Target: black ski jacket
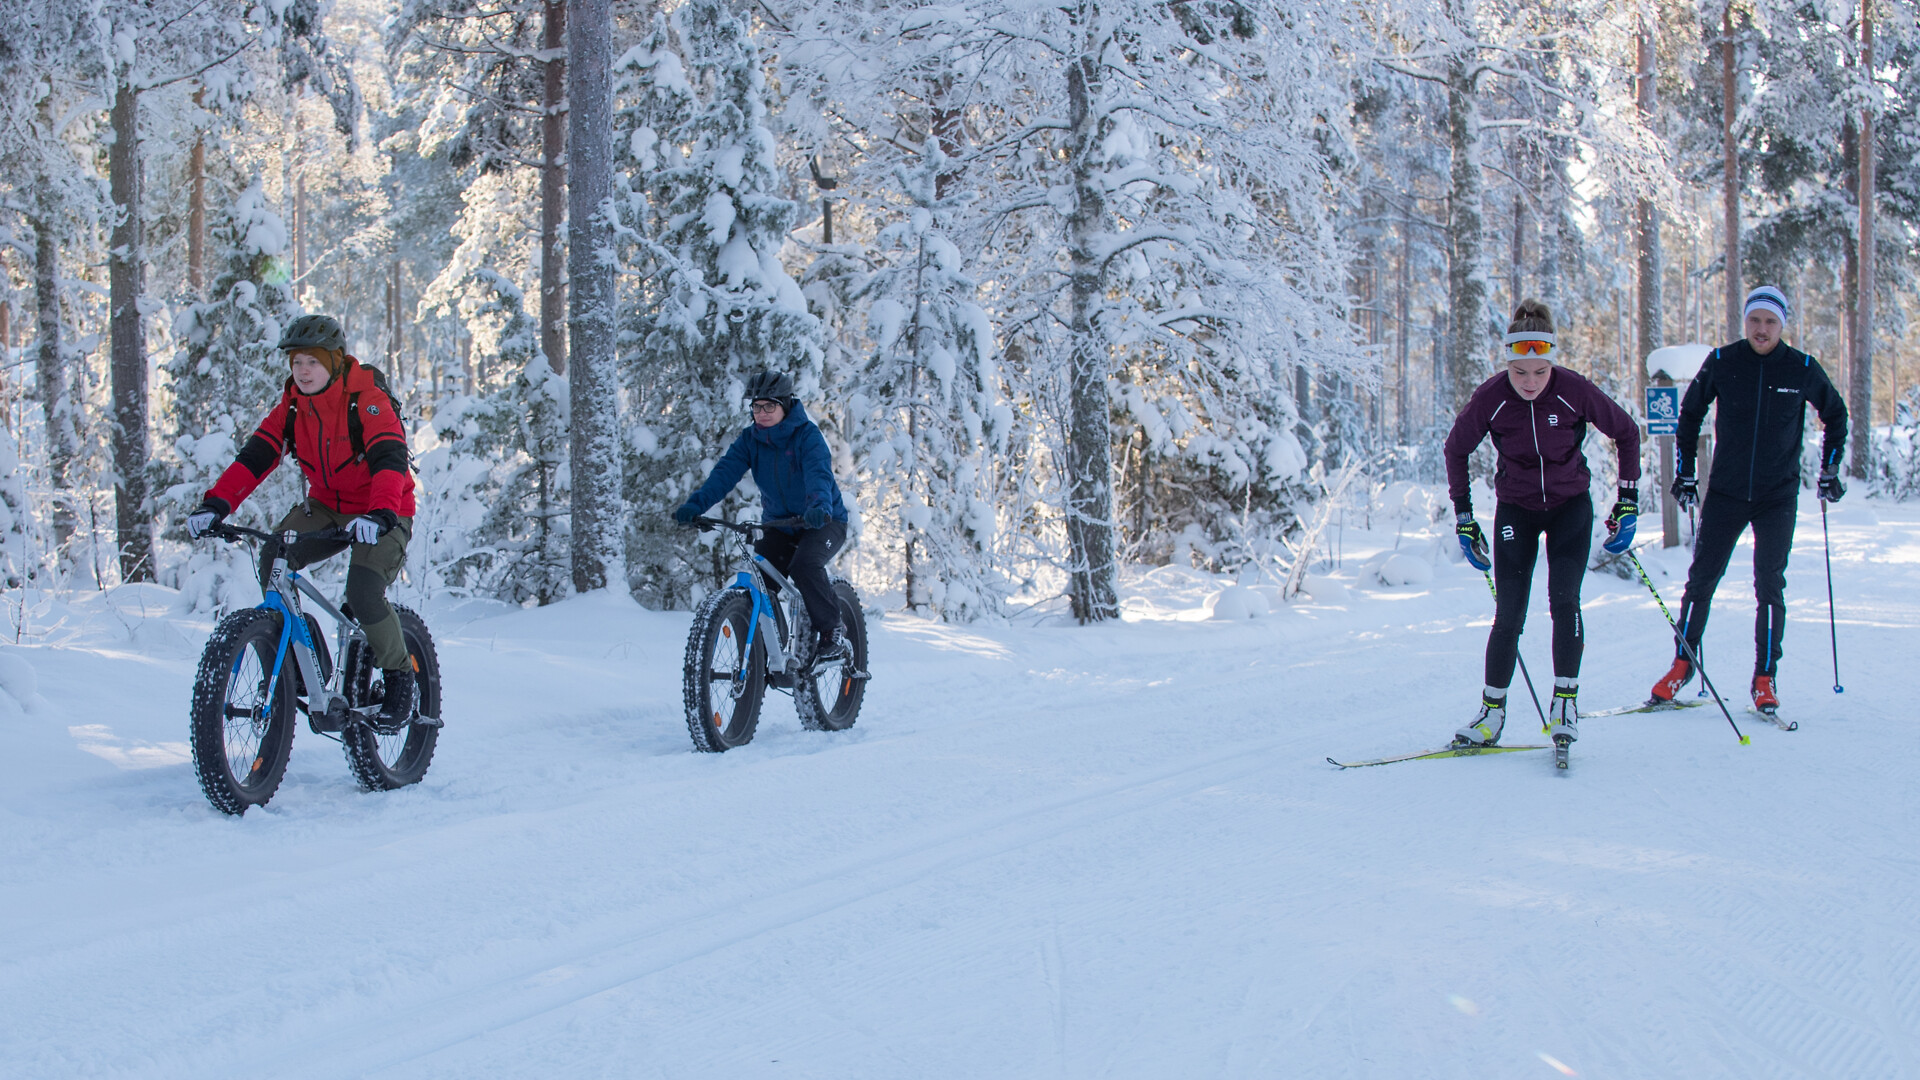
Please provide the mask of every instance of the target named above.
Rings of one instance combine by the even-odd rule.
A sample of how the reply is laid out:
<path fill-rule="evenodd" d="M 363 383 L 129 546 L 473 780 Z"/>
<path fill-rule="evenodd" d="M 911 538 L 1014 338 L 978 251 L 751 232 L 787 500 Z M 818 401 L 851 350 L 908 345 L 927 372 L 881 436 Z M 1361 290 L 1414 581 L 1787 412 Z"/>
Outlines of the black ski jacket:
<path fill-rule="evenodd" d="M 1716 449 L 1708 486 L 1713 491 L 1751 501 L 1795 495 L 1801 480 L 1801 451 L 1805 436 L 1805 407 L 1810 405 L 1819 413 L 1824 431 L 1822 461 L 1837 461 L 1845 446 L 1848 414 L 1844 401 L 1817 360 L 1781 342 L 1766 356 L 1759 356 L 1744 339 L 1717 349 L 1708 357 L 1686 391 L 1681 406 L 1676 441 L 1681 475 L 1695 475 L 1698 438 L 1708 407 L 1717 400 Z"/>

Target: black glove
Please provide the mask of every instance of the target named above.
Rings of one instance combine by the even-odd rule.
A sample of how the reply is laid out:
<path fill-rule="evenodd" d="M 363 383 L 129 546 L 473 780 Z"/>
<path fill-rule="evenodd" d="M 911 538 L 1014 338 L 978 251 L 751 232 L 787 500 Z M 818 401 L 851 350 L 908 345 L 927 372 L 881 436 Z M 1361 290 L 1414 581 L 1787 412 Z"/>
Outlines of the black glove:
<path fill-rule="evenodd" d="M 1468 562 L 1477 570 L 1486 571 L 1491 568 L 1490 550 L 1485 535 L 1471 513 L 1465 512 L 1456 515 L 1456 533 Z"/>
<path fill-rule="evenodd" d="M 1627 551 L 1632 545 L 1636 529 L 1638 512 L 1637 497 L 1637 488 L 1622 486 L 1618 492 L 1618 498 L 1606 522 L 1609 538 L 1603 545 L 1604 550 L 1612 554 L 1618 554 Z"/>
<path fill-rule="evenodd" d="M 829 517 L 828 511 L 824 507 L 814 506 L 805 510 L 801 516 L 807 529 L 818 529 L 824 527 Z"/>
<path fill-rule="evenodd" d="M 692 523 L 693 519 L 699 516 L 700 511 L 692 501 L 684 503 L 673 512 L 673 519 L 678 523 L 684 525 Z"/>
<path fill-rule="evenodd" d="M 1819 477 L 1817 485 L 1818 498 L 1824 502 L 1837 502 L 1845 495 L 1846 489 L 1837 472 L 1822 472 Z"/>
<path fill-rule="evenodd" d="M 1684 475 L 1676 478 L 1670 490 L 1680 510 L 1690 510 L 1700 501 L 1696 477 Z"/>
<path fill-rule="evenodd" d="M 190 538 L 196 539 L 221 523 L 231 510 L 224 501 L 208 497 L 186 519 L 186 528 Z"/>

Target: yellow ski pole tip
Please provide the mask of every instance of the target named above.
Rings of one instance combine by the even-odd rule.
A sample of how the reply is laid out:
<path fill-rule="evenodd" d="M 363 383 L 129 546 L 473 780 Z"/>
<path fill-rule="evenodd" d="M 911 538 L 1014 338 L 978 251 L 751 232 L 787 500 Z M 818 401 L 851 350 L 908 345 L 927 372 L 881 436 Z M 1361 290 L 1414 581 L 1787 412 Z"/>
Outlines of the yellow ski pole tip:
<path fill-rule="evenodd" d="M 1750 745 L 1750 736 L 1741 735 L 1739 741 L 1742 746 Z"/>

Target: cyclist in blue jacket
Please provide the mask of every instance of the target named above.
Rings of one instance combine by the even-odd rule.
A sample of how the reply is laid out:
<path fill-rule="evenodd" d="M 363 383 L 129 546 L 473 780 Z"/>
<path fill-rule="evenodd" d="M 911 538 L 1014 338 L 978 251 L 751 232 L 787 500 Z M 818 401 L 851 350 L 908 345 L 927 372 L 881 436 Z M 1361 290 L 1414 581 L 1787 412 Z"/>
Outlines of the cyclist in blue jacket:
<path fill-rule="evenodd" d="M 784 373 L 764 371 L 749 378 L 744 395 L 751 400 L 752 421 L 734 441 L 702 485 L 673 514 L 675 521 L 686 525 L 724 498 L 750 469 L 758 487 L 765 520 L 796 517 L 804 520 L 804 528 L 774 528 L 763 533 L 754 548 L 799 589 L 813 627 L 819 632 L 818 658 L 829 662 L 852 656 L 825 567 L 846 542 L 849 516 L 832 471 L 832 455 L 821 432 L 795 397 L 793 379 Z"/>

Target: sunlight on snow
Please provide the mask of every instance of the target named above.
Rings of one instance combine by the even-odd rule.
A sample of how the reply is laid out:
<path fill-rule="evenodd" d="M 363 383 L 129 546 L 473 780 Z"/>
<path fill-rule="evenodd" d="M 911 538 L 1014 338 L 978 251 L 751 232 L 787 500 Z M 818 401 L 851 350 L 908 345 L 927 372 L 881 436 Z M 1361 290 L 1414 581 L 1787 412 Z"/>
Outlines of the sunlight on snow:
<path fill-rule="evenodd" d="M 191 760 L 191 748 L 184 742 L 154 743 L 115 736 L 109 726 L 100 724 L 69 726 L 68 730 L 79 749 L 102 758 L 125 770 L 138 770 L 182 764 Z"/>

